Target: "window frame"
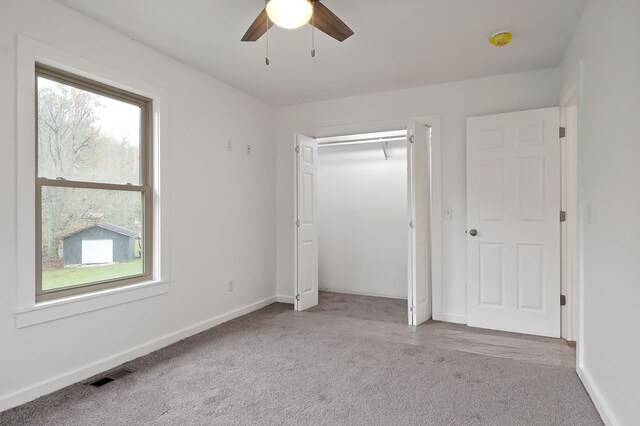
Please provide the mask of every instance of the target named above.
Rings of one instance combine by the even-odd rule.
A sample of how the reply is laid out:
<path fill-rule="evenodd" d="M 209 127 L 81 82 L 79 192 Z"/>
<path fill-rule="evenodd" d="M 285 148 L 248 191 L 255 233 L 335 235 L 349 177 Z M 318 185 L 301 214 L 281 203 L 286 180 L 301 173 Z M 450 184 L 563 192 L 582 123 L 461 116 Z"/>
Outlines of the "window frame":
<path fill-rule="evenodd" d="M 35 208 L 35 268 L 35 303 L 126 286 L 147 281 L 153 276 L 153 229 L 154 216 L 153 207 L 153 124 L 153 101 L 146 97 L 36 62 L 35 67 Z M 42 187 L 55 187 L 139 192 L 142 198 L 143 218 L 142 236 L 143 248 L 143 272 L 139 274 L 65 287 L 58 289 L 42 290 Z M 39 176 L 38 163 L 39 149 L 38 80 L 39 76 L 44 78 L 85 91 L 140 107 L 139 183 L 135 185 L 129 183 L 120 184 L 45 178 Z"/>

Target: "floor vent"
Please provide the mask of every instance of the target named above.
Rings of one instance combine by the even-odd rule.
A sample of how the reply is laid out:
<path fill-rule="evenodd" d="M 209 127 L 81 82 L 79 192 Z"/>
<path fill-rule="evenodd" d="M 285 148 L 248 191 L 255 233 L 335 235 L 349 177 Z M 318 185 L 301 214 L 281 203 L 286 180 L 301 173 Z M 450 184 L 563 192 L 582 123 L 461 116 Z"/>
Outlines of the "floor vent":
<path fill-rule="evenodd" d="M 90 383 L 90 385 L 96 387 L 100 387 L 110 382 L 114 381 L 115 380 L 107 377 L 105 377 Z"/>
<path fill-rule="evenodd" d="M 93 382 L 88 384 L 95 387 L 100 387 L 115 380 L 119 379 L 132 373 L 132 371 L 124 369 L 120 369 L 113 372 Z"/>

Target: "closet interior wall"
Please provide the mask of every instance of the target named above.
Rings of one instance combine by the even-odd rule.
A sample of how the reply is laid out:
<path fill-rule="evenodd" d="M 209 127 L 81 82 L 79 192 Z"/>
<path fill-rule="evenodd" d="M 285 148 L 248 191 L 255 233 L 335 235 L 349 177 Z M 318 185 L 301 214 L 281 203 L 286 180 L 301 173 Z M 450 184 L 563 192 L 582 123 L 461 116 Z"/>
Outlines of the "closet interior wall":
<path fill-rule="evenodd" d="M 318 212 L 319 234 L 319 290 L 406 299 L 407 293 L 408 220 L 407 205 L 407 163 L 406 138 L 386 143 L 387 160 L 382 143 L 324 146 L 318 145 Z"/>

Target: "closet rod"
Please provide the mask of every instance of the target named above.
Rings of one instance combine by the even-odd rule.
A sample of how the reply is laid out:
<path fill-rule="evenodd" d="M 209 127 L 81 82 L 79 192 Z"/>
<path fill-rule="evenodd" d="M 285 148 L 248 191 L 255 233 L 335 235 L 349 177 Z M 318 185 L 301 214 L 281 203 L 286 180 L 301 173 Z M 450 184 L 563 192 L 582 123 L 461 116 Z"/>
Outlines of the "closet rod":
<path fill-rule="evenodd" d="M 342 141 L 328 142 L 318 143 L 318 147 L 327 146 L 350 145 L 354 144 L 377 143 L 382 143 L 389 142 L 407 140 L 406 136 L 401 137 L 385 137 L 371 138 Z"/>

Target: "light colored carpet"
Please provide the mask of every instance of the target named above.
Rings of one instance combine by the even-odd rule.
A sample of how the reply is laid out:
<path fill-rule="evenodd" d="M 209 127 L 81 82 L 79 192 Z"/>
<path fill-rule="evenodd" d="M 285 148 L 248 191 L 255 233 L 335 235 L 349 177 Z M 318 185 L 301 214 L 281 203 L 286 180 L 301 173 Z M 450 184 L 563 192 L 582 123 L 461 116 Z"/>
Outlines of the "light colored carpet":
<path fill-rule="evenodd" d="M 581 425 L 602 425 L 601 420 L 574 371 L 568 367 L 442 348 L 425 337 L 462 332 L 433 323 L 415 328 L 363 319 L 340 317 L 324 312 L 293 313 L 290 305 L 276 304 L 222 325 L 123 365 L 135 373 L 98 388 L 79 383 L 0 414 L 0 425 L 123 425 L 146 424 L 171 425 L 342 425 Z M 497 337 L 467 330 L 466 332 L 481 341 Z M 546 345 L 548 343 L 527 340 L 528 344 Z M 501 336 L 507 342 L 518 338 Z"/>
<path fill-rule="evenodd" d="M 356 295 L 323 291 L 319 291 L 319 304 L 305 311 L 310 312 L 324 313 L 361 319 L 404 324 L 408 324 L 407 304 L 407 300 Z"/>

